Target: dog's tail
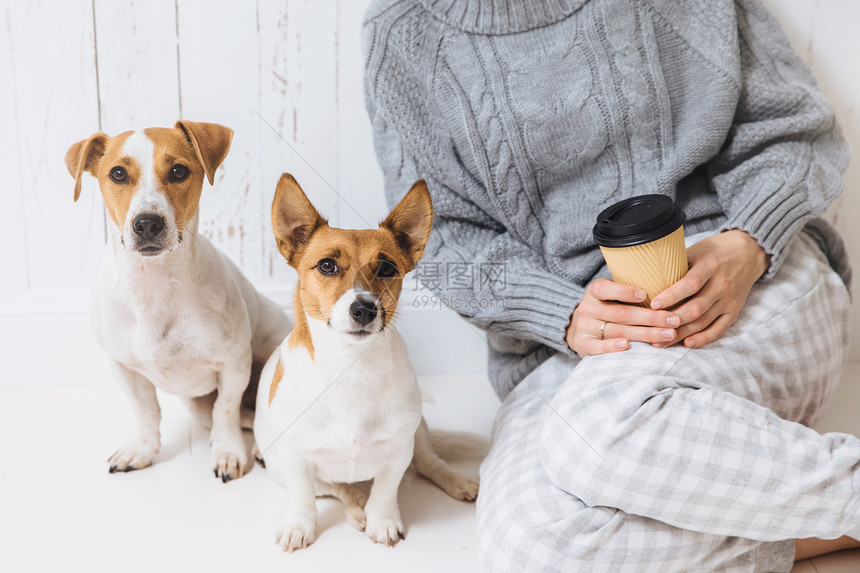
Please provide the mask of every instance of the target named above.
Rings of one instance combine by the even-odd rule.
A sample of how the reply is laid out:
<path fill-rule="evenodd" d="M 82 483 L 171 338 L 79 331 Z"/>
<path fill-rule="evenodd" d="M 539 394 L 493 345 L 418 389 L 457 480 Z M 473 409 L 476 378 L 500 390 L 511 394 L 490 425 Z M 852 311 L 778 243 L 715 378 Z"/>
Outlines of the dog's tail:
<path fill-rule="evenodd" d="M 439 430 L 430 430 L 430 436 L 433 449 L 439 457 L 446 461 L 457 461 L 467 459 L 483 459 L 489 451 L 490 443 L 482 437 L 472 434 Z"/>

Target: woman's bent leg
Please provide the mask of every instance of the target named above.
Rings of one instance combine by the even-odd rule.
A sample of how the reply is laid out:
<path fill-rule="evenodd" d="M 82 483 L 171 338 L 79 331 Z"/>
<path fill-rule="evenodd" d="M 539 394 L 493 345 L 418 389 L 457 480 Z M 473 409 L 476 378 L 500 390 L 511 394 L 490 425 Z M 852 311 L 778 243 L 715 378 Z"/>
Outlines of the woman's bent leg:
<path fill-rule="evenodd" d="M 605 507 L 590 507 L 578 498 L 554 486 L 544 470 L 539 457 L 542 420 L 551 413 L 549 404 L 556 390 L 573 369 L 575 362 L 557 355 L 523 381 L 504 402 L 495 423 L 493 448 L 481 468 L 482 489 L 478 499 L 478 544 L 480 558 L 486 570 L 534 573 L 544 571 L 568 572 L 661 573 L 700 571 L 787 571 L 792 567 L 794 541 L 772 543 L 682 530 L 654 520 Z"/>
<path fill-rule="evenodd" d="M 829 538 L 860 535 L 860 439 L 846 434 L 819 434 L 808 427 L 822 411 L 839 380 L 847 346 L 849 301 L 846 289 L 811 240 L 801 235 L 783 269 L 770 282 L 755 286 L 739 321 L 721 339 L 702 349 L 658 349 L 636 343 L 627 352 L 584 359 L 557 391 L 542 421 L 543 431 L 539 441 L 541 460 L 552 484 L 592 506 L 608 506 L 684 530 L 767 541 L 814 537 Z"/>

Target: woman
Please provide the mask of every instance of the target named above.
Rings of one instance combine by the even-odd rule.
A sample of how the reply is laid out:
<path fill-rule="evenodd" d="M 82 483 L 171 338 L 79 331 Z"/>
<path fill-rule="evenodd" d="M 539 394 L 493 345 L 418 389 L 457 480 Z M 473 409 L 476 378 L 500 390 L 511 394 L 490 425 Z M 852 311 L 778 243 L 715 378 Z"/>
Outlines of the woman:
<path fill-rule="evenodd" d="M 847 347 L 850 268 L 840 238 L 830 226 L 816 217 L 840 194 L 848 153 L 832 114 L 806 66 L 791 49 L 775 17 L 757 0 L 378 0 L 366 20 L 366 96 L 389 200 L 394 203 L 417 178 L 427 179 L 437 216 L 424 264 L 470 270 L 471 282 L 444 275 L 432 285 L 444 300 L 467 300 L 459 312 L 489 333 L 491 380 L 503 403 L 495 424 L 493 449 L 482 466 L 482 490 L 478 501 L 479 551 L 486 569 L 520 571 L 788 571 L 796 558 L 856 544 L 860 528 L 860 439 L 842 434 L 820 435 L 810 429 L 838 383 Z M 669 195 L 687 212 L 689 273 L 641 309 L 644 292 L 612 281 L 590 233 L 596 214 L 618 200 L 649 193 Z"/>

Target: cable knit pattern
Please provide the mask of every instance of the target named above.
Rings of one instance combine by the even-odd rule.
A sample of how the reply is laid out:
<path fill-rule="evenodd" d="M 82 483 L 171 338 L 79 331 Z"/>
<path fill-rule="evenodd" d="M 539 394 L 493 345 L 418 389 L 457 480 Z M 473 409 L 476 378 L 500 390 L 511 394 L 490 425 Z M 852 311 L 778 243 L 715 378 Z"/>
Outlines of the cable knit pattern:
<path fill-rule="evenodd" d="M 491 376 L 500 395 L 505 395 L 526 373 L 555 351 L 570 352 L 563 339 L 573 310 L 589 282 L 608 273 L 590 232 L 597 213 L 614 201 L 650 192 L 671 196 L 687 211 L 687 234 L 733 228 L 750 232 L 771 256 L 770 276 L 780 267 L 793 238 L 807 225 L 847 283 L 850 271 L 838 234 L 816 217 L 840 194 L 848 153 L 831 109 L 817 90 L 812 73 L 791 49 L 775 17 L 757 0 L 532 0 L 379 0 L 370 7 L 365 23 L 366 97 L 389 201 L 395 203 L 418 177 L 427 179 L 437 215 L 423 265 L 504 265 L 504 283 L 478 280 L 467 286 L 429 285 L 444 299 L 471 302 L 455 309 L 490 334 Z"/>

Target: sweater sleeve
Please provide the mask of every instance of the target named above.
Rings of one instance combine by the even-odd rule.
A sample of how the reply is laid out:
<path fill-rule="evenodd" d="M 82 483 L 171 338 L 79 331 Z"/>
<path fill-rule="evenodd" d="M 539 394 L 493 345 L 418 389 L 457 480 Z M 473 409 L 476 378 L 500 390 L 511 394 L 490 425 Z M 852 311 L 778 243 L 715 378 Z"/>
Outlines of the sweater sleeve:
<path fill-rule="evenodd" d="M 387 122 L 372 93 L 367 91 L 367 104 L 373 126 L 376 154 L 384 175 L 386 197 L 390 205 L 396 204 L 415 181 L 421 177 L 427 182 L 434 205 L 433 230 L 423 258 L 416 271 L 419 280 L 438 296 L 442 305 L 450 307 L 473 324 L 492 333 L 539 342 L 556 350 L 571 353 L 564 339 L 572 313 L 584 293 L 584 289 L 548 270 L 543 255 L 515 237 L 470 198 L 485 192 L 476 181 L 464 181 L 461 188 L 444 184 L 441 175 L 426 167 L 411 154 L 397 130 Z"/>
<path fill-rule="evenodd" d="M 843 174 L 848 162 L 848 152 L 832 109 L 818 90 L 812 72 L 792 48 L 774 15 L 758 0 L 737 0 L 736 4 L 738 31 L 740 91 L 734 122 L 721 153 L 709 165 L 709 181 L 717 194 L 728 218 L 722 229 L 742 229 L 754 237 L 770 256 L 771 264 L 765 278 L 772 276 L 781 266 L 785 247 L 809 220 L 821 214 L 839 195 L 843 186 Z"/>

